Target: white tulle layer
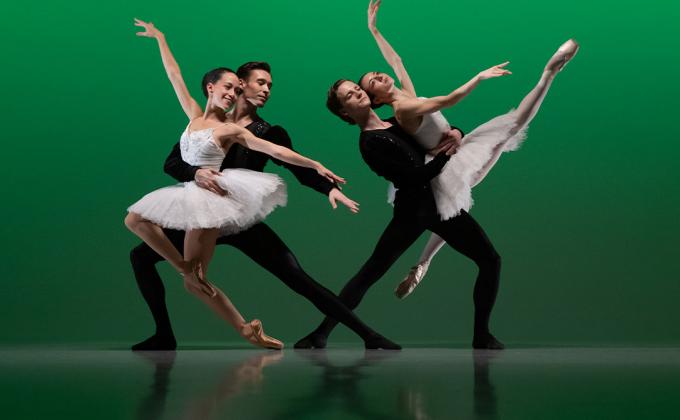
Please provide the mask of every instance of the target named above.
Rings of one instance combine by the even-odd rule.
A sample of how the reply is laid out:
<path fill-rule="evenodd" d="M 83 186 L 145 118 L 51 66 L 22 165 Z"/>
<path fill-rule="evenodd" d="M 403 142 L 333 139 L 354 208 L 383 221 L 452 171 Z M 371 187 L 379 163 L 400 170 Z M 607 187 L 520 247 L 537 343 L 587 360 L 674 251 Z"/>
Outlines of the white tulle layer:
<path fill-rule="evenodd" d="M 217 179 L 219 185 L 228 192 L 227 196 L 220 196 L 200 187 L 194 182 L 187 182 L 159 189 L 148 194 L 128 208 L 128 212 L 133 212 L 154 223 L 166 228 L 182 230 L 205 228 L 219 228 L 223 234 L 231 234 L 244 230 L 261 221 L 278 206 L 285 206 L 287 201 L 286 185 L 282 179 L 276 175 L 243 169 L 225 169 Z"/>
<path fill-rule="evenodd" d="M 503 152 L 516 151 L 526 137 L 526 126 L 517 132 L 512 134 L 516 124 L 516 111 L 513 109 L 507 113 L 494 118 L 476 128 L 464 137 L 463 144 L 444 166 L 440 174 L 431 181 L 431 185 L 438 212 L 443 221 L 456 216 L 463 210 L 468 211 L 473 205 L 471 190 L 477 174 L 490 160 L 496 148 L 503 144 Z M 388 193 L 388 202 L 393 203 L 395 190 L 391 184 Z M 426 161 L 430 161 L 433 157 L 427 156 Z"/>

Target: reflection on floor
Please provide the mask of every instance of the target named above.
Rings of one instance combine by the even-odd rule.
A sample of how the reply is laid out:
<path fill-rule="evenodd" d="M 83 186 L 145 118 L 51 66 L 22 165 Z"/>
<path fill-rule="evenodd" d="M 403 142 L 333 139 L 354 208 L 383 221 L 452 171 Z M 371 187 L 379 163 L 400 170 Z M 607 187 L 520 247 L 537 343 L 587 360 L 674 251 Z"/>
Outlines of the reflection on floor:
<path fill-rule="evenodd" d="M 677 394 L 680 389 L 680 349 L 566 348 L 514 349 L 497 352 L 456 349 L 409 349 L 399 352 L 336 348 L 324 351 L 208 350 L 187 350 L 175 352 L 151 352 L 17 349 L 0 351 L 0 415 L 7 419 L 270 419 L 611 419 L 679 419 Z"/>

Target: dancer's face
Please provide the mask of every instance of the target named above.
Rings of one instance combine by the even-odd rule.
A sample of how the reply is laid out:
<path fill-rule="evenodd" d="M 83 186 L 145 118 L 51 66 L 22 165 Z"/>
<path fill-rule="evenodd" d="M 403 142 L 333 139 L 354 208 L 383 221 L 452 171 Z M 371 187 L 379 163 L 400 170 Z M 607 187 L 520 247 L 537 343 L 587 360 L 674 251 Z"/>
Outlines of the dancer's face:
<path fill-rule="evenodd" d="M 371 102 L 366 93 L 359 85 L 350 81 L 346 81 L 339 86 L 336 93 L 339 100 L 342 105 L 343 111 L 353 118 L 355 114 L 364 112 L 368 109 L 370 109 Z"/>
<path fill-rule="evenodd" d="M 242 93 L 247 101 L 257 107 L 263 107 L 269 98 L 272 85 L 272 81 L 270 73 L 261 69 L 255 69 L 250 72 L 246 79 L 241 79 Z"/>
<path fill-rule="evenodd" d="M 220 108 L 227 109 L 231 107 L 235 102 L 236 98 L 240 92 L 240 83 L 238 77 L 233 73 L 229 72 L 225 72 L 217 82 L 207 84 L 207 91 L 212 93 L 212 105 Z"/>
<path fill-rule="evenodd" d="M 374 96 L 377 101 L 385 98 L 394 85 L 394 81 L 390 76 L 385 73 L 375 72 L 370 72 L 363 76 L 360 81 L 360 85 L 362 89 Z"/>

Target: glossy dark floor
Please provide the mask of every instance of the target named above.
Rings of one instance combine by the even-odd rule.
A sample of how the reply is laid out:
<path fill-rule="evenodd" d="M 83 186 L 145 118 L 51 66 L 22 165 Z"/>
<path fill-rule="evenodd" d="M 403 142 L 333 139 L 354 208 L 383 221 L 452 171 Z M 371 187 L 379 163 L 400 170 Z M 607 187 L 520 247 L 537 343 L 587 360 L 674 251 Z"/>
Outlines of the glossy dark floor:
<path fill-rule="evenodd" d="M 0 350 L 0 416 L 7 419 L 335 419 L 680 419 L 680 349 L 565 348 L 513 349 L 497 352 L 477 352 L 461 349 L 409 349 L 399 352 L 371 351 L 335 348 L 326 351 L 200 350 L 137 353 L 121 350 L 48 350 L 24 349 Z"/>

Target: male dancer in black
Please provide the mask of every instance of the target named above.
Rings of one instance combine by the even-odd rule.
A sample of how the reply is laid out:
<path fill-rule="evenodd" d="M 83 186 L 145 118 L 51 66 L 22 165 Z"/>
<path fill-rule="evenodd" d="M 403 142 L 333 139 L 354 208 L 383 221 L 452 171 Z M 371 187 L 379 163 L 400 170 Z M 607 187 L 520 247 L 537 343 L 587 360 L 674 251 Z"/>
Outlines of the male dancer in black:
<path fill-rule="evenodd" d="M 398 345 L 376 333 L 364 324 L 331 292 L 313 280 L 300 266 L 294 255 L 279 237 L 264 223 L 259 223 L 247 230 L 234 235 L 220 237 L 216 243 L 234 246 L 281 280 L 289 287 L 309 300 L 322 312 L 345 324 L 364 339 L 366 348 L 401 349 Z M 131 251 L 131 261 L 138 286 L 152 313 L 156 326 L 156 334 L 133 346 L 131 350 L 170 350 L 176 348 L 176 340 L 173 333 L 165 301 L 165 289 L 155 266 L 163 258 L 143 242 Z M 263 107 L 269 97 L 271 86 L 270 66 L 263 62 L 250 62 L 240 66 L 236 73 L 241 80 L 243 87 L 234 110 L 234 123 L 245 127 L 257 136 L 292 149 L 291 139 L 281 126 L 271 126 L 257 114 L 258 107 Z M 224 194 L 215 181 L 216 171 L 191 166 L 182 160 L 178 142 L 165 162 L 165 172 L 180 182 L 195 181 L 201 186 L 215 193 Z M 358 204 L 348 198 L 333 184 L 312 170 L 292 165 L 272 159 L 273 162 L 290 170 L 302 184 L 328 195 L 331 206 L 335 209 L 337 200 L 354 212 L 358 212 Z M 233 144 L 219 169 L 232 168 L 246 168 L 251 170 L 262 171 L 270 156 Z M 179 251 L 183 249 L 184 231 L 164 229 L 165 233 Z"/>
<path fill-rule="evenodd" d="M 327 103 L 329 110 L 350 124 L 357 124 L 361 131 L 359 144 L 363 159 L 375 173 L 394 183 L 398 190 L 395 199 L 393 217 L 380 238 L 371 256 L 356 275 L 349 281 L 340 294 L 342 301 L 351 309 L 356 308 L 370 286 L 382 277 L 389 268 L 410 245 L 426 230 L 436 233 L 455 249 L 475 262 L 480 267 L 473 294 L 475 307 L 473 348 L 502 349 L 503 345 L 489 331 L 488 324 L 499 286 L 500 258 L 482 229 L 468 213 L 463 211 L 460 215 L 444 221 L 440 220 L 430 185 L 430 180 L 438 175 L 451 154 L 455 152 L 455 143 L 445 142 L 431 152 L 437 156 L 425 165 L 424 161 L 425 153 L 415 140 L 393 122 L 382 121 L 370 106 L 371 102 L 366 93 L 356 84 L 347 80 L 339 80 L 329 89 Z M 296 343 L 295 348 L 324 348 L 329 335 L 338 322 L 327 316 L 324 321 L 311 333 Z"/>

